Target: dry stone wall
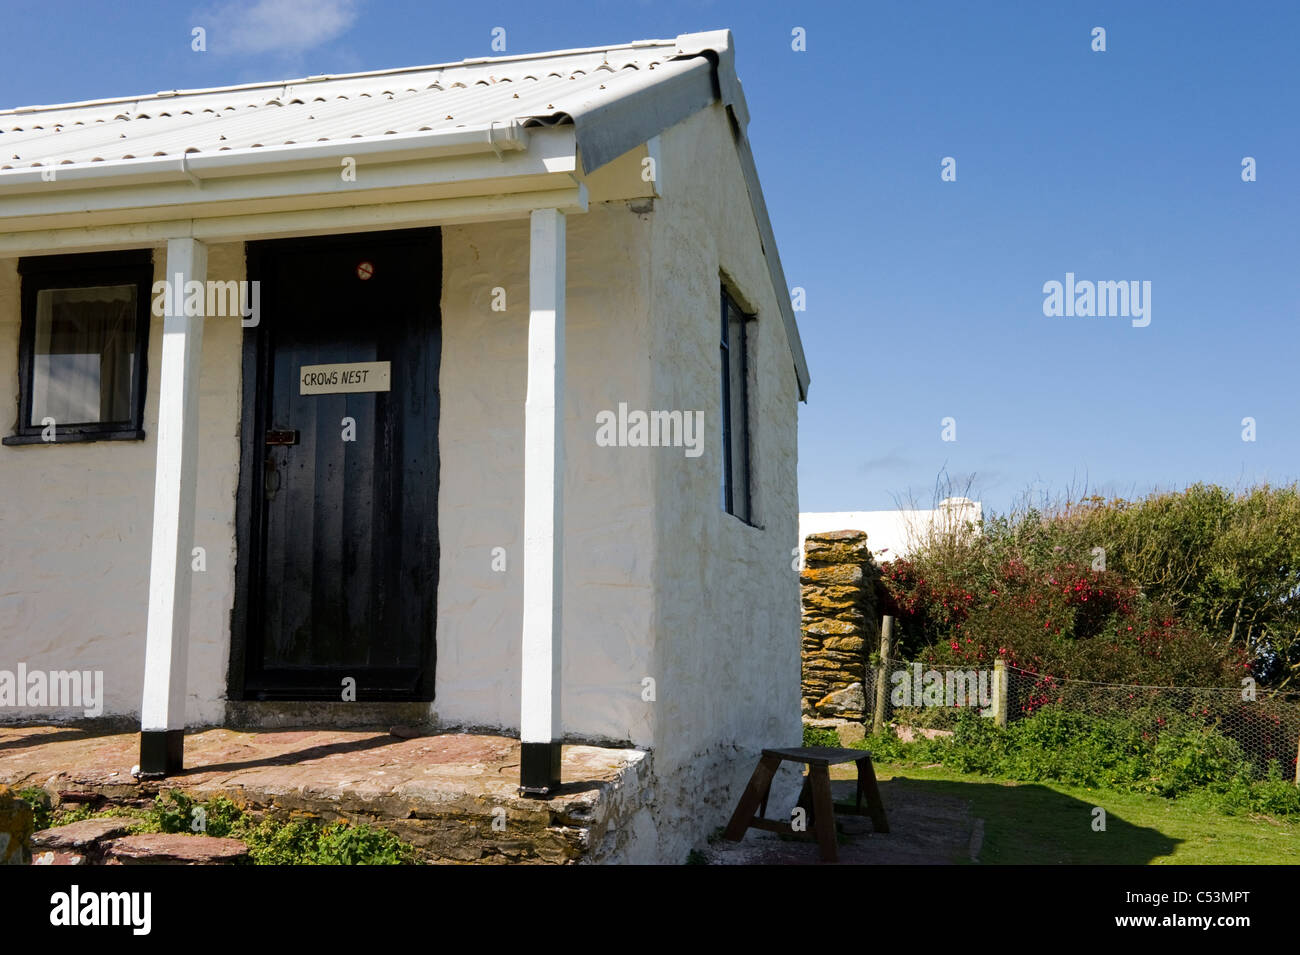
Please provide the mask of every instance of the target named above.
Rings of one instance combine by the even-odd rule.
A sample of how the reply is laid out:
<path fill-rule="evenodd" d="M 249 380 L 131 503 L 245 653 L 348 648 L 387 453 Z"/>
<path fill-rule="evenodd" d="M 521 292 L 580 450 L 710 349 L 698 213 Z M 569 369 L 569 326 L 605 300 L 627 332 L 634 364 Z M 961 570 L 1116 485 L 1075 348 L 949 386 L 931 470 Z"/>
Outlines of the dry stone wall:
<path fill-rule="evenodd" d="M 869 655 L 879 646 L 879 615 L 877 605 L 879 573 L 868 546 L 867 535 L 860 531 L 846 530 L 808 535 L 805 541 L 804 568 L 801 574 L 802 594 L 802 708 L 805 717 L 864 720 L 866 708 L 864 693 Z"/>

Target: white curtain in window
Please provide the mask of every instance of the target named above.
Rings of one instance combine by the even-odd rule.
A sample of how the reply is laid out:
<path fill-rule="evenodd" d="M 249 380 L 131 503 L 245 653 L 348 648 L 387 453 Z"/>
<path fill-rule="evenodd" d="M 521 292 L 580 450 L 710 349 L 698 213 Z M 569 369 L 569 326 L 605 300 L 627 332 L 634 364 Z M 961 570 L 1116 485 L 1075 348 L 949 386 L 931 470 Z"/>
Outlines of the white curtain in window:
<path fill-rule="evenodd" d="M 40 427 L 44 418 L 52 417 L 58 425 L 130 421 L 131 383 L 134 372 L 135 348 L 136 287 L 131 285 L 42 290 L 38 291 L 33 354 L 34 364 L 31 426 Z"/>

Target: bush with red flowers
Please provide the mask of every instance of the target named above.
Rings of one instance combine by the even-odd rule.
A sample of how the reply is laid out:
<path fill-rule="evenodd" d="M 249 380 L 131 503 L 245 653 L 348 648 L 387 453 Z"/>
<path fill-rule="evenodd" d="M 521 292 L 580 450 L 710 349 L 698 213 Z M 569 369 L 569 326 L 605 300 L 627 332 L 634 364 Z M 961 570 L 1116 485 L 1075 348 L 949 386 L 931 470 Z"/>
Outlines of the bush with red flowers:
<path fill-rule="evenodd" d="M 1088 569 L 1067 562 L 1034 569 L 1021 560 L 1008 560 L 992 573 L 926 565 L 923 555 L 919 561 L 896 560 L 882 565 L 883 611 L 895 615 L 899 657 L 919 659 L 929 664 L 987 667 L 1000 658 L 1013 667 L 1054 679 L 1184 686 L 1232 686 L 1249 673 L 1243 648 L 1228 648 L 1182 618 L 1169 606 L 1143 596 L 1135 585 L 1114 571 Z M 1051 701 L 1045 687 L 1038 703 Z"/>

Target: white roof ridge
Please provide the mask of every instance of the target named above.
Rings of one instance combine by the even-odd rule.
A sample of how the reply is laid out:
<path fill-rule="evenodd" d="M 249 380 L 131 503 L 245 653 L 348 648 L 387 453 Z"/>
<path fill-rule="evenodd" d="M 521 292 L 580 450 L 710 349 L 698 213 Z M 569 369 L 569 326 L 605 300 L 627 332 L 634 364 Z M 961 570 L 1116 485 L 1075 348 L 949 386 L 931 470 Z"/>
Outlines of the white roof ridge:
<path fill-rule="evenodd" d="M 620 44 L 493 57 L 468 58 L 452 62 L 335 74 L 319 74 L 305 77 L 220 86 L 177 90 L 41 105 L 29 105 L 0 109 L 0 115 L 17 115 L 58 110 L 172 99 L 177 97 L 263 89 L 283 89 L 294 85 L 419 73 L 493 64 L 503 64 L 620 51 L 642 50 L 660 46 L 676 49 L 679 37 L 668 39 L 649 39 Z"/>

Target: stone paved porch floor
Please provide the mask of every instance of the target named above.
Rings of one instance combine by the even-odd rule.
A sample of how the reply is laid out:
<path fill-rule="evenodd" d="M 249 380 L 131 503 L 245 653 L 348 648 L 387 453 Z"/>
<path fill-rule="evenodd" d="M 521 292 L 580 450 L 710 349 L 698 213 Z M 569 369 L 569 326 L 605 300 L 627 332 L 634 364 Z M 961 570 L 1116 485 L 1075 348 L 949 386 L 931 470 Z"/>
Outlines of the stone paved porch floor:
<path fill-rule="evenodd" d="M 618 853 L 621 824 L 638 808 L 649 774 L 649 755 L 635 750 L 572 745 L 563 747 L 562 791 L 548 802 L 518 797 L 519 741 L 499 736 L 449 733 L 402 739 L 382 731 L 324 729 L 264 730 L 205 729 L 185 735 L 185 772 L 164 780 L 136 780 L 130 771 L 138 761 L 138 733 L 45 726 L 0 726 L 0 782 L 16 789 L 40 786 L 61 802 L 146 806 L 162 790 L 177 788 L 200 800 L 220 794 L 251 811 L 286 818 L 314 818 L 380 825 L 417 846 L 429 860 L 456 862 L 556 862 L 601 861 Z M 505 831 L 491 824 L 505 809 Z"/>

